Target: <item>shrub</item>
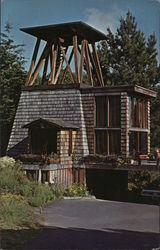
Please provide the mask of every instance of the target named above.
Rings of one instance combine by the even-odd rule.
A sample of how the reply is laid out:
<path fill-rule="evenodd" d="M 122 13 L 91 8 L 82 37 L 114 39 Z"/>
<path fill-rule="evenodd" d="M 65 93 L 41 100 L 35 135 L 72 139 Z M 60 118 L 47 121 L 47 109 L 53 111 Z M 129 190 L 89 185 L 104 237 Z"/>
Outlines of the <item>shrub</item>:
<path fill-rule="evenodd" d="M 68 189 L 66 195 L 69 196 L 75 197 L 76 196 L 81 196 L 83 197 L 87 195 L 87 189 L 85 184 L 79 184 L 75 183 L 71 185 Z"/>
<path fill-rule="evenodd" d="M 7 156 L 3 156 L 5 157 L 0 158 L 0 168 L 3 168 L 14 167 L 15 163 L 15 160 L 12 158 Z"/>
<path fill-rule="evenodd" d="M 3 161 L 3 162 L 0 169 L 0 188 L 8 192 L 9 191 L 17 191 L 20 189 L 20 185 L 23 183 L 26 178 L 22 170 L 21 171 L 21 166 L 19 162 L 15 162 L 11 160 L 12 161 L 8 160 L 7 161 Z"/>
<path fill-rule="evenodd" d="M 129 177 L 128 186 L 129 190 L 134 190 L 140 192 L 142 191 L 142 189 L 160 189 L 160 180 L 159 182 L 160 177 L 158 172 L 140 171 L 135 171 L 137 172 L 129 173 Z"/>
<path fill-rule="evenodd" d="M 65 187 L 62 185 L 56 184 L 54 184 L 51 186 L 52 188 L 56 198 L 61 199 L 62 199 L 65 193 Z"/>
<path fill-rule="evenodd" d="M 21 187 L 21 194 L 25 197 L 26 197 L 28 201 L 31 206 L 39 207 L 50 201 L 54 200 L 55 197 L 53 192 L 51 188 L 47 185 L 39 183 L 29 181 Z"/>
<path fill-rule="evenodd" d="M 27 203 L 24 198 L 20 195 L 10 194 L 4 194 L 0 196 L 0 222 L 8 228 L 23 227 L 21 226 L 28 227 L 32 224 L 33 224 L 33 213 L 31 208 Z"/>

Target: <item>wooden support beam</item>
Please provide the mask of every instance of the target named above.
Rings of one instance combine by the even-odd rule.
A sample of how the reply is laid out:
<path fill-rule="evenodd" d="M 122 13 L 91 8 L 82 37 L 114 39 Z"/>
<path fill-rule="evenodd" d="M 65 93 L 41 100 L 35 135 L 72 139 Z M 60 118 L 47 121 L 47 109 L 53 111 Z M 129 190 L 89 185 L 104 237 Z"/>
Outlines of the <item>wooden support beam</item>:
<path fill-rule="evenodd" d="M 104 83 L 102 74 L 99 60 L 96 48 L 96 44 L 94 44 L 96 43 L 92 44 L 92 48 L 94 53 L 95 59 L 95 60 L 97 64 L 98 69 L 101 81 L 101 86 L 104 86 Z"/>
<path fill-rule="evenodd" d="M 53 41 L 49 41 L 49 43 L 48 41 L 43 51 L 38 63 L 34 72 L 31 80 L 29 85 L 33 85 L 33 84 L 39 73 L 41 68 L 45 61 L 45 60 L 49 53 L 49 51 Z"/>
<path fill-rule="evenodd" d="M 60 61 L 58 69 L 55 77 L 54 84 L 56 84 L 61 71 L 64 59 L 64 55 L 63 56 L 63 58 L 60 58 Z M 60 54 L 61 52 L 63 55 L 62 51 L 63 48 L 60 44 L 60 42 L 58 46 L 59 46 Z M 64 53 L 65 55 L 67 53 L 68 47 L 69 46 L 67 46 Z"/>
<path fill-rule="evenodd" d="M 76 79 L 77 83 L 80 83 L 79 71 L 78 64 L 78 50 L 77 37 L 75 34 L 73 37 L 73 41 L 74 55 L 75 67 Z"/>
<path fill-rule="evenodd" d="M 48 56 L 46 58 L 44 66 L 42 79 L 42 83 L 43 85 L 46 79 L 47 72 L 49 59 L 50 54 L 48 54 Z"/>
<path fill-rule="evenodd" d="M 52 60 L 51 73 L 51 80 L 50 84 L 54 84 L 55 72 L 56 66 L 56 62 L 58 49 L 58 45 L 59 44 L 55 43 L 54 48 Z"/>
<path fill-rule="evenodd" d="M 83 79 L 83 71 L 84 59 L 85 45 L 85 40 L 82 41 L 82 42 L 80 54 L 81 54 L 80 67 L 80 71 L 79 69 L 80 75 L 80 83 L 82 83 Z"/>
<path fill-rule="evenodd" d="M 64 72 L 61 82 L 62 84 L 64 80 L 67 72 L 68 67 L 66 65 Z M 68 61 L 69 66 L 70 64 L 70 63 L 72 59 L 74 52 L 73 48 L 72 50 Z"/>
<path fill-rule="evenodd" d="M 88 49 L 88 44 L 87 46 L 88 42 L 86 40 L 85 42 L 85 52 L 86 56 L 87 70 L 88 75 L 89 79 L 89 82 L 92 87 L 93 85 L 93 81 L 91 69 L 90 64 L 89 54 Z"/>
<path fill-rule="evenodd" d="M 69 64 L 64 51 L 63 47 L 61 45 L 61 50 L 63 54 L 65 62 L 66 62 L 66 65 L 68 69 L 72 82 L 73 83 L 75 83 L 73 75 Z"/>
<path fill-rule="evenodd" d="M 26 82 L 26 86 L 30 85 L 30 83 L 29 85 L 32 74 L 35 64 L 39 48 L 41 39 L 37 38 L 37 39 L 34 50 L 32 58 L 31 63 L 28 74 Z"/>
<path fill-rule="evenodd" d="M 50 56 L 50 71 L 52 71 L 52 62 L 53 56 L 52 47 L 51 45 Z"/>
<path fill-rule="evenodd" d="M 96 64 L 92 53 L 90 49 L 89 45 L 88 43 L 88 47 L 89 55 L 91 60 L 92 66 L 96 74 L 97 78 L 97 79 L 99 82 L 101 86 L 101 80 L 98 69 L 97 70 L 97 65 Z"/>

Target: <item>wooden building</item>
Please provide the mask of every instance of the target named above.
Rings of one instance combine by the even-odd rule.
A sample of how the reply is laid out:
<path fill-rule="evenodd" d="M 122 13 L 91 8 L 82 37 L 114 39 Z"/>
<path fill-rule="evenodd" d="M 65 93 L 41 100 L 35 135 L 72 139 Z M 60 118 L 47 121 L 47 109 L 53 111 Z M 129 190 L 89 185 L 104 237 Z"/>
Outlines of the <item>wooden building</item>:
<path fill-rule="evenodd" d="M 105 87 L 104 84 L 95 43 L 101 40 L 105 40 L 107 36 L 82 22 L 69 23 L 37 27 L 25 28 L 21 30 L 37 38 L 25 87 L 23 87 L 12 130 L 8 146 L 8 155 L 23 158 L 23 167 L 26 171 L 28 176 L 43 182 L 58 183 L 68 186 L 74 182 L 82 183 L 86 181 L 86 168 L 97 168 L 91 164 L 89 165 L 85 159 L 100 155 L 109 159 L 120 155 L 126 158 L 139 154 L 148 155 L 150 152 L 150 98 L 155 97 L 156 93 L 152 90 L 146 89 L 137 85 L 131 86 Z M 46 43 L 41 54 L 39 49 L 42 39 Z M 42 72 L 42 78 L 39 84 L 36 80 L 40 72 Z M 101 172 L 100 164 L 96 166 Z M 32 155 L 32 161 L 27 161 Z M 39 162 L 37 155 L 41 156 Z M 45 159 L 52 159 L 52 162 Z"/>

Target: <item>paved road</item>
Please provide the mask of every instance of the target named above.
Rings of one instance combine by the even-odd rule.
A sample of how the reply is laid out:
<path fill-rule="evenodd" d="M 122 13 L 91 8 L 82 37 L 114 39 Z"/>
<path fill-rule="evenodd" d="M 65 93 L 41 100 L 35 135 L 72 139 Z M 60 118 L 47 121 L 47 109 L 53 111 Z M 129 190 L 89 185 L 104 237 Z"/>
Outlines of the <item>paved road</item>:
<path fill-rule="evenodd" d="M 47 226 L 38 236 L 27 245 L 25 249 L 151 249 L 156 248 L 160 245 L 159 222 L 159 206 L 143 205 L 137 204 L 95 200 L 61 200 L 63 201 L 58 201 L 44 208 L 43 213 L 46 220 Z"/>

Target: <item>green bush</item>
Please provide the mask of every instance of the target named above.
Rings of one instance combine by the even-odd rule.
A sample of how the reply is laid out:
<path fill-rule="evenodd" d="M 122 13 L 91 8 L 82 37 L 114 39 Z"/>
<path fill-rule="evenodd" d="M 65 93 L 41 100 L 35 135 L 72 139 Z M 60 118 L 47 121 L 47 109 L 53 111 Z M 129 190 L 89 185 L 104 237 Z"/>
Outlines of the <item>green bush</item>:
<path fill-rule="evenodd" d="M 29 227 L 32 223 L 33 225 L 33 213 L 31 207 L 30 207 L 22 196 L 13 194 L 4 194 L 0 196 L 0 224 L 5 225 L 5 227 L 9 228 L 22 227 Z"/>
<path fill-rule="evenodd" d="M 21 188 L 20 187 L 25 180 L 26 178 L 22 170 L 21 171 L 21 166 L 19 162 L 15 162 L 11 160 L 3 161 L 0 159 L 1 164 L 0 167 L 0 189 L 2 189 L 8 192 L 9 191 L 17 191 Z M 3 158 L 5 158 L 4 156 Z"/>
<path fill-rule="evenodd" d="M 139 192 L 143 191 L 141 190 L 143 189 L 160 189 L 160 174 L 158 172 L 144 171 L 137 171 L 135 172 L 130 172 L 128 176 L 128 189 L 131 190 Z"/>
<path fill-rule="evenodd" d="M 56 184 L 54 184 L 51 186 L 56 198 L 61 199 L 62 199 L 65 193 L 65 187 L 62 185 Z"/>
<path fill-rule="evenodd" d="M 21 187 L 21 193 L 28 201 L 31 206 L 39 207 L 50 201 L 53 201 L 55 197 L 53 192 L 51 188 L 47 185 L 39 183 L 29 181 Z"/>
<path fill-rule="evenodd" d="M 0 168 L 3 168 L 14 167 L 16 162 L 15 161 L 13 158 L 6 156 L 2 157 L 0 159 Z"/>

